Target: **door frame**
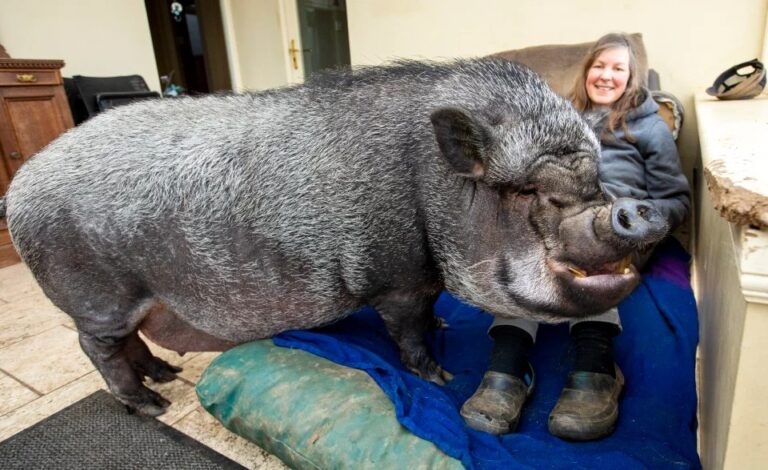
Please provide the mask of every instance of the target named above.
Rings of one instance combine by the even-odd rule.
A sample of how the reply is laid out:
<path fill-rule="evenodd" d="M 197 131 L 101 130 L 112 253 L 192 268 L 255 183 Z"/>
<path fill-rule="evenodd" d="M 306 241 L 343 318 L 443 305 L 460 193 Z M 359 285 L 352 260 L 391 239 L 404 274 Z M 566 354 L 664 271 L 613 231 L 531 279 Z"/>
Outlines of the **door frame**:
<path fill-rule="evenodd" d="M 283 39 L 283 50 L 286 55 L 285 67 L 287 82 L 290 84 L 298 84 L 304 82 L 304 72 L 303 49 L 301 39 L 300 28 L 297 4 L 296 0 L 278 0 L 279 4 L 280 20 Z"/>
<path fill-rule="evenodd" d="M 246 67 L 238 61 L 241 57 L 240 49 L 251 49 L 254 44 L 268 50 L 269 60 L 269 73 L 272 78 L 280 77 L 281 83 L 270 87 L 303 83 L 305 73 L 303 47 L 301 39 L 298 4 L 296 0 L 240 0 L 221 0 L 225 33 L 233 88 L 237 91 L 242 91 L 246 85 L 252 87 L 252 83 L 246 84 L 241 70 Z M 238 43 L 239 33 L 236 29 L 236 24 L 241 27 L 240 23 L 235 20 L 234 12 L 244 5 L 248 5 L 248 14 L 258 10 L 269 23 L 269 38 L 267 43 Z M 296 65 L 294 66 L 291 54 L 292 48 L 296 55 Z M 249 77 L 248 81 L 252 82 L 254 77 Z M 278 64 L 276 52 L 280 58 Z M 274 25 L 274 34 L 272 29 Z"/>
<path fill-rule="evenodd" d="M 225 1 L 217 0 L 195 0 L 203 50 L 203 59 L 205 66 L 204 76 L 207 92 L 211 93 L 216 91 L 233 89 L 233 78 L 227 33 L 226 16 L 224 10 Z M 169 6 L 167 0 L 144 0 L 147 22 L 151 37 L 158 76 L 173 70 L 177 73 L 176 78 L 182 86 L 189 87 L 184 78 L 184 72 L 195 73 L 200 71 L 188 68 L 189 62 L 185 62 L 180 56 L 180 50 L 176 44 L 173 22 L 169 18 Z"/>

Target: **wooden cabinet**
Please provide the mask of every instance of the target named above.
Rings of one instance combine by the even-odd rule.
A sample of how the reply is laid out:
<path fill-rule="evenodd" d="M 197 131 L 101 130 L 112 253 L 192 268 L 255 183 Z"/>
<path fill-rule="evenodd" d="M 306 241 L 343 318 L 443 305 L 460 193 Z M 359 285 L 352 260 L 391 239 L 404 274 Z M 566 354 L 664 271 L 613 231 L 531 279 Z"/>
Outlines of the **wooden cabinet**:
<path fill-rule="evenodd" d="M 0 195 L 4 195 L 13 176 L 23 163 L 59 135 L 74 125 L 63 86 L 60 70 L 65 62 L 58 60 L 32 60 L 0 58 Z M 5 220 L 0 218 L 0 268 L 20 261 L 11 244 Z"/>

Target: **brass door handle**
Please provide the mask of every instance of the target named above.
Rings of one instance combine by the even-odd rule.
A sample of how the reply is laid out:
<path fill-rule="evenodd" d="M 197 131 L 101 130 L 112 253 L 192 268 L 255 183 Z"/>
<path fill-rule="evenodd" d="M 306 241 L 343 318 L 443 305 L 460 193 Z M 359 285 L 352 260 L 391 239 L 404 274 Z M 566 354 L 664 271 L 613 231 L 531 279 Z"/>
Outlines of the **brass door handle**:
<path fill-rule="evenodd" d="M 33 74 L 29 73 L 20 73 L 16 75 L 17 81 L 25 83 L 33 83 L 37 81 L 37 77 Z"/>
<path fill-rule="evenodd" d="M 9 154 L 9 156 L 10 158 L 16 160 L 21 159 L 21 155 L 18 151 L 14 151 Z"/>
<path fill-rule="evenodd" d="M 290 46 L 289 50 L 288 50 L 291 57 L 292 63 L 294 70 L 299 70 L 298 63 L 298 57 L 297 52 L 307 52 L 311 49 L 298 49 L 296 46 L 296 41 L 293 39 L 291 39 Z"/>

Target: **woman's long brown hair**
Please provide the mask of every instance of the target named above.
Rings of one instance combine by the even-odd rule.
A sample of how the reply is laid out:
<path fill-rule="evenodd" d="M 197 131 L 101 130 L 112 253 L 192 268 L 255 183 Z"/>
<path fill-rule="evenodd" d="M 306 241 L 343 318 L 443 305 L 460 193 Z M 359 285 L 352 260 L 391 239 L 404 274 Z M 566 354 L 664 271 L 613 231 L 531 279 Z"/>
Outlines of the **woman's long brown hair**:
<path fill-rule="evenodd" d="M 626 140 L 634 143 L 635 139 L 629 132 L 626 122 L 627 113 L 637 107 L 643 99 L 643 87 L 644 81 L 638 75 L 637 57 L 633 44 L 627 35 L 622 33 L 610 33 L 598 39 L 588 52 L 581 66 L 581 73 L 577 78 L 569 97 L 576 109 L 581 112 L 593 110 L 593 104 L 587 93 L 586 84 L 586 76 L 593 63 L 604 50 L 615 48 L 626 48 L 629 56 L 629 79 L 624 93 L 617 101 L 612 104 L 607 126 L 607 131 L 614 132 L 619 125 L 624 131 Z"/>

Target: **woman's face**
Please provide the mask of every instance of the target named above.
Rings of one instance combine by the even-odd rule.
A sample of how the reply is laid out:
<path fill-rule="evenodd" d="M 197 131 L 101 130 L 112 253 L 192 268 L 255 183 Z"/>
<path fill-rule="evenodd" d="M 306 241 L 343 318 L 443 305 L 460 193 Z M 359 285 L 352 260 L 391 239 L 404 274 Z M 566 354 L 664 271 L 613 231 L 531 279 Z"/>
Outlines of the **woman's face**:
<path fill-rule="evenodd" d="M 623 95 L 630 77 L 629 66 L 629 50 L 624 47 L 616 47 L 602 51 L 592 64 L 587 72 L 586 83 L 587 94 L 592 103 L 601 106 L 611 106 Z"/>

